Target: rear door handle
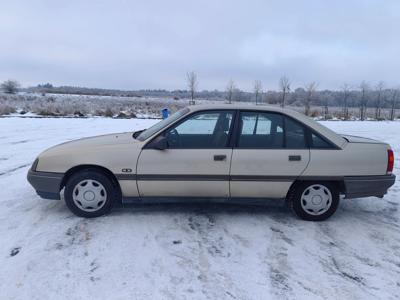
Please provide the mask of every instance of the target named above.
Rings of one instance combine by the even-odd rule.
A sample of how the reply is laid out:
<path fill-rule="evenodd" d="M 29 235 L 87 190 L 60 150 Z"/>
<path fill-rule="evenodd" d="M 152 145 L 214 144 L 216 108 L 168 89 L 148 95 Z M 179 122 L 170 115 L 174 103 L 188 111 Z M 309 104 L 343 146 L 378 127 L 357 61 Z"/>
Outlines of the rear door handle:
<path fill-rule="evenodd" d="M 227 157 L 226 155 L 214 155 L 214 161 L 225 161 Z"/>
<path fill-rule="evenodd" d="M 289 161 L 301 161 L 301 156 L 299 155 L 290 155 L 289 157 Z"/>

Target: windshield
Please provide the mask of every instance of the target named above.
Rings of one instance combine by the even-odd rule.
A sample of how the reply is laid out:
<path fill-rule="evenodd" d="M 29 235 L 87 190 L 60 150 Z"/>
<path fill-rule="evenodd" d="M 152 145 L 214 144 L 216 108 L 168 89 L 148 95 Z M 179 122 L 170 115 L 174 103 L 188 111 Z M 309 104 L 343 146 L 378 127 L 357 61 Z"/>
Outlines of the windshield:
<path fill-rule="evenodd" d="M 154 134 L 175 121 L 184 115 L 189 112 L 189 108 L 185 108 L 176 112 L 167 118 L 159 122 L 147 129 L 142 132 L 137 138 L 137 140 L 142 141 L 143 141 L 150 137 Z"/>

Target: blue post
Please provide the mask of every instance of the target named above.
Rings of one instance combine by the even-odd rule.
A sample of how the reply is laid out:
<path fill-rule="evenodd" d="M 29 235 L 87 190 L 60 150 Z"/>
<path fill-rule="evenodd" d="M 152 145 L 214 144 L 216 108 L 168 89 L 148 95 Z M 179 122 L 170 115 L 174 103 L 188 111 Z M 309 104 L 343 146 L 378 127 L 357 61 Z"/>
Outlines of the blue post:
<path fill-rule="evenodd" d="M 168 118 L 169 114 L 168 108 L 164 108 L 163 110 L 162 108 L 162 118 L 164 119 Z"/>

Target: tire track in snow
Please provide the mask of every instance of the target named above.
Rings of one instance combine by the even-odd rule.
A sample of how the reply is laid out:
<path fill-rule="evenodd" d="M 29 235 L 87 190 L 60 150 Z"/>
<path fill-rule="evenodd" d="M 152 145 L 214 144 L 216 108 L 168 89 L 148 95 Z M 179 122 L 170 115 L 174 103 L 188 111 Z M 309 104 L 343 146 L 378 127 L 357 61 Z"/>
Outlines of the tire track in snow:
<path fill-rule="evenodd" d="M 14 145 L 22 144 L 32 141 L 30 140 L 23 140 L 19 141 L 12 142 L 9 144 Z"/>
<path fill-rule="evenodd" d="M 288 262 L 288 247 L 292 244 L 291 240 L 287 238 L 283 231 L 276 226 L 271 225 L 269 229 L 271 230 L 271 235 L 266 253 L 263 259 L 265 265 L 268 266 L 269 271 L 268 274 L 270 280 L 272 291 L 277 297 L 287 299 L 293 298 L 293 290 L 290 284 L 289 274 L 292 272 L 291 268 Z"/>
<path fill-rule="evenodd" d="M 26 164 L 19 166 L 8 170 L 6 171 L 0 172 L 0 176 L 9 175 L 10 175 L 16 171 L 17 171 L 26 167 L 30 166 L 32 164 Z"/>
<path fill-rule="evenodd" d="M 231 254 L 224 242 L 223 238 L 215 227 L 218 226 L 216 217 L 214 212 L 210 212 L 209 210 L 205 211 L 202 210 L 189 216 L 187 220 L 187 226 L 195 233 L 198 246 L 197 251 L 197 261 L 196 268 L 198 273 L 197 278 L 201 286 L 201 293 L 208 299 L 223 299 L 227 297 L 235 299 L 237 292 L 232 290 L 231 280 L 228 274 L 217 271 L 217 267 L 215 264 L 219 262 L 220 259 L 229 258 Z M 218 289 L 215 288 L 217 285 Z"/>
<path fill-rule="evenodd" d="M 379 263 L 370 258 L 366 257 L 358 251 L 351 248 L 351 246 L 346 244 L 345 240 L 341 239 L 336 231 L 331 225 L 330 223 L 323 223 L 318 224 L 320 239 L 321 249 L 324 251 L 320 255 L 324 257 L 321 261 L 321 263 L 325 268 L 329 277 L 333 276 L 333 280 L 337 281 L 340 288 L 340 293 L 344 292 L 347 298 L 350 294 L 354 298 L 362 297 L 359 295 L 369 295 L 369 297 L 375 297 L 380 295 L 373 292 L 379 290 L 379 288 L 372 286 L 368 277 L 369 273 L 361 272 L 362 269 L 359 265 L 369 268 L 372 270 L 376 269 Z"/>
<path fill-rule="evenodd" d="M 195 211 L 191 210 L 189 214 L 184 214 L 174 218 L 174 227 L 160 233 L 156 235 L 156 240 L 161 243 L 161 247 L 167 251 L 176 261 L 176 263 L 179 267 L 179 271 L 172 274 L 161 265 L 159 261 L 155 261 L 151 264 L 157 271 L 158 275 L 163 277 L 168 276 L 171 284 L 168 288 L 164 288 L 160 291 L 167 299 L 174 299 L 181 297 L 185 298 L 185 295 L 201 295 L 201 298 L 208 299 L 249 299 L 248 292 L 235 285 L 230 273 L 225 270 L 225 265 L 232 262 L 231 244 L 238 242 L 229 235 L 222 234 L 227 230 L 219 221 L 221 212 L 218 207 L 210 206 L 206 205 L 207 209 L 203 206 L 199 209 L 194 205 Z M 182 272 L 186 273 L 186 277 L 180 277 L 178 274 Z M 175 233 L 180 234 L 179 236 L 170 233 Z"/>

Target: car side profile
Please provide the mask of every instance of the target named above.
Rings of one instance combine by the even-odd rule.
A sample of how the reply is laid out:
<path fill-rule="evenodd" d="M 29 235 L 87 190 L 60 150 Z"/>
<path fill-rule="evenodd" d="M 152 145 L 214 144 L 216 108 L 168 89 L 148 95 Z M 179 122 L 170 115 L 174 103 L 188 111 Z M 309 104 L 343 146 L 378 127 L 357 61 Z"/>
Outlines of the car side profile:
<path fill-rule="evenodd" d="M 394 161 L 393 152 L 388 144 L 365 138 L 340 135 L 296 111 L 274 107 L 243 105 L 188 106 L 144 131 L 91 137 L 69 142 L 50 148 L 39 155 L 28 172 L 28 180 L 40 197 L 50 199 L 61 199 L 62 193 L 68 207 L 74 214 L 84 217 L 96 217 L 108 213 L 116 203 L 187 202 L 210 200 L 219 202 L 261 204 L 267 199 L 286 199 L 293 211 L 302 219 L 316 221 L 328 219 L 336 210 L 341 196 L 348 199 L 373 196 L 383 197 L 394 183 L 393 165 Z"/>

